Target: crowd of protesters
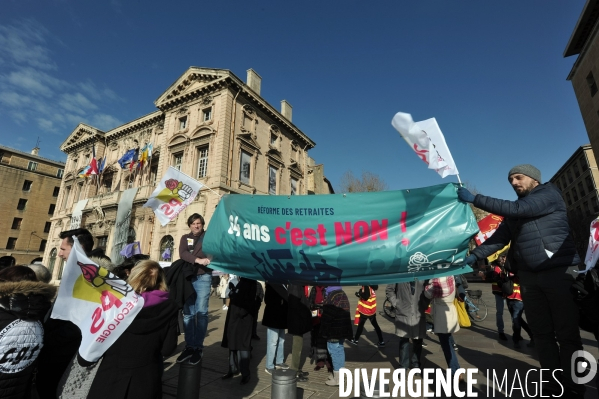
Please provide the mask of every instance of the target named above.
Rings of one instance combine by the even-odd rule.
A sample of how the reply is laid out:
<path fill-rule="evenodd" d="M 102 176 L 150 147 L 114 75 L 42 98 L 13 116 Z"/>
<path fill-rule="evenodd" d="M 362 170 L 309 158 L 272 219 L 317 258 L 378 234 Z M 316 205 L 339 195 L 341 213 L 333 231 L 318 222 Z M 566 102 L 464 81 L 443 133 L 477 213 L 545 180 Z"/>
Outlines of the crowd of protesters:
<path fill-rule="evenodd" d="M 262 324 L 266 329 L 266 374 L 273 374 L 278 369 L 291 369 L 301 383 L 308 381 L 309 373 L 302 370 L 302 354 L 310 353 L 316 371 L 326 369 L 330 373 L 326 385 L 339 386 L 339 370 L 345 366 L 345 341 L 357 346 L 366 321 L 370 321 L 378 337 L 377 347 L 383 347 L 386 343 L 376 319 L 378 286 L 363 285 L 355 294 L 359 299 L 354 319 L 357 330 L 353 331 L 349 298 L 341 286 L 313 286 L 266 283 L 232 275 L 221 275 L 210 268 L 210 261 L 202 249 L 205 221 L 197 212 L 188 218 L 189 233 L 181 236 L 178 260 L 165 270 L 146 255 L 135 255 L 116 265 L 100 250 L 93 250 L 93 236 L 85 228 L 62 232 L 59 257 L 66 261 L 71 254 L 75 235 L 89 258 L 127 282 L 144 300 L 144 306 L 132 323 L 97 363 L 88 363 L 78 355 L 82 332 L 72 322 L 50 318 L 56 290 L 45 267 L 38 265 L 4 267 L 0 269 L 0 330 L 6 333 L 1 343 L 0 398 L 108 397 L 121 398 L 135 397 L 160 398 L 163 359 L 175 351 L 178 333 L 185 334 L 185 347 L 175 361 L 195 365 L 201 361 L 208 327 L 209 296 L 217 287 L 223 302 L 223 311 L 227 312 L 220 346 L 228 349 L 228 372 L 221 377 L 226 381 L 240 374 L 239 384 L 247 384 L 252 378 L 249 365 L 252 354 L 252 340 L 260 339 L 256 331 L 259 309 L 264 301 Z M 518 348 L 523 328 L 530 336 L 529 346 L 538 348 L 542 368 L 564 370 L 558 379 L 565 387 L 564 397 L 583 398 L 585 386 L 574 384 L 570 375 L 570 355 L 582 347 L 578 323 L 578 311 L 571 291 L 584 292 L 576 277 L 580 262 L 572 241 L 561 196 L 552 184 L 541 184 L 540 172 L 531 165 L 520 165 L 509 171 L 508 180 L 520 198 L 516 201 L 504 201 L 471 193 L 462 187 L 458 191 L 459 199 L 506 218 L 495 234 L 466 258 L 465 263 L 472 264 L 498 252 L 511 243 L 510 252 L 501 254 L 483 277 L 491 280 L 496 302 L 498 339 L 506 340 L 502 316 L 505 302 L 512 317 L 514 347 Z M 449 369 L 455 374 L 460 367 L 452 334 L 460 329 L 454 300 L 463 301 L 465 280 L 457 275 L 387 285 L 385 296 L 395 309 L 395 333 L 399 338 L 399 364 L 404 369 L 421 369 L 423 340 L 427 333 L 427 316 L 432 306 L 431 332 L 437 335 Z M 284 349 L 286 333 L 292 337 L 291 365 L 286 364 Z M 310 351 L 303 349 L 304 335 L 310 333 Z M 522 318 L 526 306 L 528 323 Z M 17 354 L 17 335 L 20 350 Z"/>

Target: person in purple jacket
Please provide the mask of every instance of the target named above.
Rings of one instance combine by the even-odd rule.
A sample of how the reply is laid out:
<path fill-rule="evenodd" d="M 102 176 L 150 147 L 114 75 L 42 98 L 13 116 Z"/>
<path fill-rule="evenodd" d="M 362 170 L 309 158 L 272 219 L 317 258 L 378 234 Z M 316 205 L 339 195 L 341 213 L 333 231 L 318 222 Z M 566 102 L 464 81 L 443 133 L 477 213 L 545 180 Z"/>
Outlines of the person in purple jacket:
<path fill-rule="evenodd" d="M 202 250 L 202 244 L 205 232 L 204 227 L 204 218 L 197 213 L 193 213 L 188 219 L 187 223 L 191 231 L 181 237 L 179 248 L 179 257 L 194 266 L 197 271 L 191 281 L 196 294 L 189 297 L 183 306 L 183 318 L 185 334 L 186 348 L 176 360 L 180 363 L 187 360 L 192 364 L 198 364 L 202 357 L 203 344 L 208 325 L 208 310 L 212 276 L 212 270 L 208 266 L 210 261 Z"/>

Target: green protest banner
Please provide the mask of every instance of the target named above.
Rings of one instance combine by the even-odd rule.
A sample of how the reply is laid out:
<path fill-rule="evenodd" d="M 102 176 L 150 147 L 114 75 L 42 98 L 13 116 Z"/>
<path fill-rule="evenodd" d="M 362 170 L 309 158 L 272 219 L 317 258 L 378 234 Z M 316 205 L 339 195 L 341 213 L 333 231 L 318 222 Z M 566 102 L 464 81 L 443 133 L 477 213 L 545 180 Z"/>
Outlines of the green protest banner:
<path fill-rule="evenodd" d="M 468 204 L 458 201 L 456 184 L 451 183 L 416 189 L 382 192 L 300 196 L 227 195 L 222 198 L 209 224 L 203 243 L 203 250 L 211 259 L 211 268 L 258 280 L 326 285 L 350 285 L 395 283 L 472 272 L 471 268 L 463 263 L 470 238 L 478 232 L 478 225 Z"/>

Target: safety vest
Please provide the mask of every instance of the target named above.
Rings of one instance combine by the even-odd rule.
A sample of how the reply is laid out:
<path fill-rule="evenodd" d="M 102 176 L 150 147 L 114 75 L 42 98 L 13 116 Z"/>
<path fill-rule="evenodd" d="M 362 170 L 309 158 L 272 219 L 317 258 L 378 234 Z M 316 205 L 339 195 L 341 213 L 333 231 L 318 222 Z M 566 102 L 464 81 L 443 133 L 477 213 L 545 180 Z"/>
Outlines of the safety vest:
<path fill-rule="evenodd" d="M 510 274 L 510 278 L 511 278 L 514 284 L 513 285 L 513 291 L 512 295 L 506 297 L 506 299 L 522 301 L 521 293 L 520 289 L 519 278 L 516 276 Z"/>
<path fill-rule="evenodd" d="M 376 312 L 376 292 L 369 286 L 370 291 L 370 295 L 369 299 L 365 300 L 361 298 L 359 300 L 355 316 L 354 324 L 357 325 L 359 324 L 360 316 L 361 314 L 367 316 L 373 316 Z M 364 289 L 364 286 L 361 288 Z"/>

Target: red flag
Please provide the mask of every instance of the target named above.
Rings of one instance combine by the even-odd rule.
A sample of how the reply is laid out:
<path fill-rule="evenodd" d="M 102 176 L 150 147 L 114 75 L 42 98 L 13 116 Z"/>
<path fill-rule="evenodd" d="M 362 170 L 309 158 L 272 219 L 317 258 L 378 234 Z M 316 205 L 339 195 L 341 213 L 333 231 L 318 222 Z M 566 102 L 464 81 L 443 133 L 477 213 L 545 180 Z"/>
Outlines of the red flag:
<path fill-rule="evenodd" d="M 132 160 L 131 160 L 129 168 L 131 172 L 133 168 L 138 161 L 138 149 L 136 149 L 135 153 Z"/>
<path fill-rule="evenodd" d="M 494 214 L 490 214 L 479 221 L 478 224 L 480 231 L 475 238 L 477 245 L 480 245 L 494 233 L 503 219 L 503 217 Z"/>
<path fill-rule="evenodd" d="M 90 165 L 90 169 L 88 170 L 87 175 L 98 175 L 99 173 L 98 168 L 95 151 L 95 147 L 93 144 L 92 149 L 92 157 L 89 167 Z"/>

